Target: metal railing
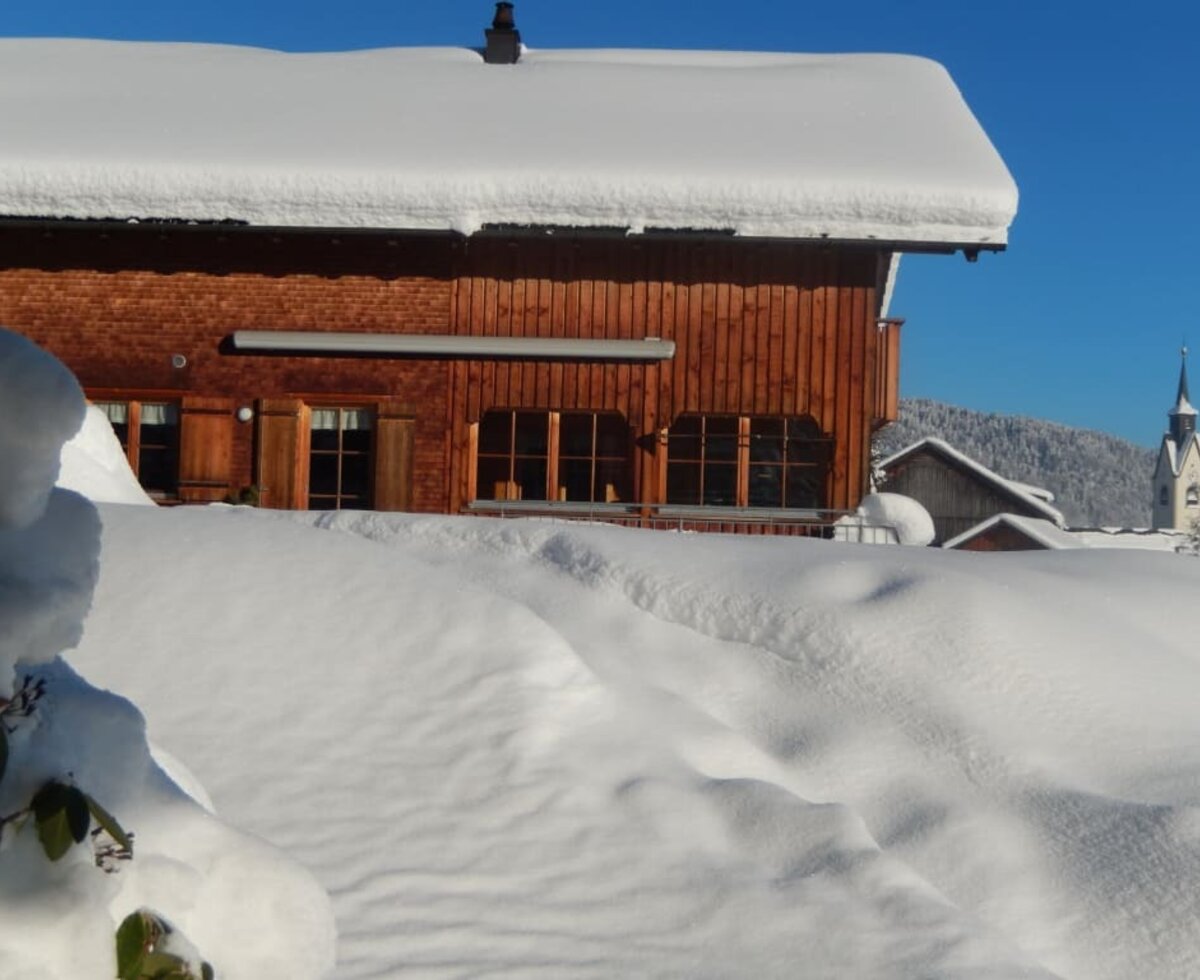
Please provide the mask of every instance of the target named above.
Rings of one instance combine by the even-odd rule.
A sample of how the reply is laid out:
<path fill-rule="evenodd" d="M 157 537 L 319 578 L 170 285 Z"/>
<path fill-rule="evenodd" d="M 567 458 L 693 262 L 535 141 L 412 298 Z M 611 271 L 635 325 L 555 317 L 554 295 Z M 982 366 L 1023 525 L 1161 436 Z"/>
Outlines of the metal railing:
<path fill-rule="evenodd" d="M 898 540 L 894 526 L 873 522 L 858 512 L 826 509 L 735 508 L 731 507 L 553 501 L 475 500 L 468 505 L 466 513 L 477 516 L 589 522 L 681 532 L 785 535 L 874 544 L 895 544 Z"/>

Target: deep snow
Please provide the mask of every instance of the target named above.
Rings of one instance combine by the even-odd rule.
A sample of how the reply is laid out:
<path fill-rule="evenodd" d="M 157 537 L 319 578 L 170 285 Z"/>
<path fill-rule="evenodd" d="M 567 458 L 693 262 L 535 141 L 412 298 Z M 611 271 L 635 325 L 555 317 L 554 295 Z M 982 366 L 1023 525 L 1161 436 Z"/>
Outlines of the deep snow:
<path fill-rule="evenodd" d="M 332 895 L 340 929 L 339 976 L 753 977 L 1190 978 L 1200 973 L 1200 657 L 1185 610 L 1200 586 L 1200 562 L 1179 556 L 1105 551 L 988 556 L 798 540 L 744 539 L 537 522 L 370 514 L 304 515 L 221 507 L 179 510 L 104 506 L 103 558 L 96 602 L 74 662 L 92 680 L 129 692 L 146 711 L 151 733 L 207 785 L 221 815 L 282 845 L 309 865 Z"/>
<path fill-rule="evenodd" d="M 27 38 L 0 41 L 0 214 L 74 218 L 230 220 L 259 225 L 454 230 L 469 234 L 489 224 L 719 230 L 757 236 L 1001 245 L 1016 211 L 1017 190 L 1010 174 L 943 67 L 912 56 L 663 51 L 527 51 L 517 66 L 486 65 L 478 52 L 464 48 L 424 48 L 297 54 L 234 46 Z"/>

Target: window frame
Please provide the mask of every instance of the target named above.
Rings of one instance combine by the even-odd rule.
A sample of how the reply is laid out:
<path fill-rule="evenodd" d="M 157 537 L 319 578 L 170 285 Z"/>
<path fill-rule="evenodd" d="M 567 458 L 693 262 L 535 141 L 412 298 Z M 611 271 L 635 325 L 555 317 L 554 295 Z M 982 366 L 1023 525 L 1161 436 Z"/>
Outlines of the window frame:
<path fill-rule="evenodd" d="M 682 412 L 663 433 L 662 501 L 668 506 L 692 506 L 762 510 L 827 510 L 829 476 L 832 471 L 834 439 L 823 431 L 813 416 L 737 415 L 729 413 Z M 708 421 L 714 419 L 736 419 L 735 488 L 732 503 L 706 501 L 706 467 L 710 465 L 707 453 Z M 787 502 L 791 481 L 802 469 L 819 469 L 824 484 L 818 492 L 818 501 L 810 507 L 788 507 Z M 778 503 L 751 502 L 751 474 L 762 468 L 778 470 L 780 491 Z M 700 466 L 700 476 L 697 492 L 698 500 L 672 499 L 672 466 Z M 787 449 L 794 441 L 824 446 L 825 459 L 811 462 L 788 460 Z M 755 457 L 754 450 L 757 439 L 778 439 L 783 449 L 779 462 Z M 700 438 L 700 451 L 696 456 L 672 455 L 672 435 L 676 438 Z M 756 423 L 782 423 L 780 435 L 760 436 L 754 433 Z M 682 420 L 700 420 L 699 435 L 675 432 Z M 805 437 L 793 433 L 793 426 L 804 428 L 818 435 Z M 728 461 L 718 458 L 711 465 L 728 466 Z M 728 433 L 720 432 L 717 437 L 725 438 Z"/>
<path fill-rule="evenodd" d="M 90 396 L 90 403 L 103 411 L 119 442 L 132 472 L 149 497 L 158 502 L 175 502 L 180 500 L 180 469 L 182 414 L 182 403 L 177 399 L 151 396 L 140 398 L 132 398 L 116 394 L 98 393 Z M 143 424 L 143 408 L 152 407 L 165 407 L 173 416 L 173 440 L 163 444 L 148 444 L 144 441 Z M 147 487 L 142 481 L 146 461 L 143 456 L 146 451 L 163 452 L 170 464 L 166 469 L 172 474 L 168 487 Z M 123 441 L 106 406 L 122 406 L 126 409 L 125 436 Z"/>
<path fill-rule="evenodd" d="M 375 480 L 376 440 L 379 414 L 374 405 L 362 403 L 331 403 L 322 401 L 306 404 L 307 438 L 304 482 L 305 506 L 308 510 L 372 510 L 375 505 Z M 336 458 L 336 485 L 333 493 L 313 491 L 313 463 L 316 456 Z M 347 458 L 361 458 L 366 459 L 366 484 L 361 494 L 344 491 Z M 336 431 L 338 444 L 333 448 L 314 449 L 313 436 L 314 431 Z M 317 412 L 335 412 L 338 424 L 334 430 L 316 430 L 312 420 Z M 366 449 L 346 449 L 345 436 L 346 431 L 365 431 L 369 434 Z M 351 412 L 364 414 L 371 424 L 365 429 L 346 429 L 342 420 Z M 333 506 L 313 507 L 314 498 L 321 501 L 332 500 Z M 345 506 L 346 501 L 360 502 L 359 506 Z"/>
<path fill-rule="evenodd" d="M 489 408 L 471 427 L 469 480 L 471 499 L 478 502 L 513 501 L 591 505 L 602 503 L 627 502 L 632 495 L 632 448 L 631 427 L 623 414 L 615 411 L 576 409 Z M 562 432 L 564 419 L 584 416 L 591 419 L 590 453 L 563 455 Z M 540 416 L 545 426 L 544 451 L 518 452 L 518 416 Z M 571 498 L 561 479 L 564 462 L 577 463 L 588 461 L 588 499 Z M 544 476 L 540 496 L 527 496 L 522 487 L 529 482 L 518 479 L 521 462 L 536 464 L 544 461 Z M 623 450 L 620 456 L 600 453 L 600 430 L 603 418 L 620 427 Z M 502 452 L 484 446 L 491 442 L 485 429 L 489 416 L 508 416 L 507 448 Z M 504 487 L 503 494 L 481 496 L 482 471 L 489 461 L 497 462 L 505 460 L 507 464 L 505 479 L 497 480 L 494 473 L 489 476 L 494 488 Z M 606 483 L 602 499 L 597 493 L 597 475 L 605 465 L 620 465 L 619 479 L 614 483 Z"/>

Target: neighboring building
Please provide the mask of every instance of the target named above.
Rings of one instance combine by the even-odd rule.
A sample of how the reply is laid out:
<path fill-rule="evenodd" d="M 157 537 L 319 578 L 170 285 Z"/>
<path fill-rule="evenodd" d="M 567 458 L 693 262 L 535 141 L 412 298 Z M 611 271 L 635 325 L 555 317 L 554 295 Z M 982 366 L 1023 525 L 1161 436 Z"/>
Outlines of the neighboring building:
<path fill-rule="evenodd" d="M 1189 401 L 1186 361 L 1187 351 L 1185 347 L 1181 352 L 1182 361 L 1175 405 L 1168 413 L 1169 427 L 1163 438 L 1152 481 L 1153 493 L 1152 523 L 1155 529 L 1172 529 L 1187 530 L 1200 515 L 1200 442 L 1196 430 L 1196 410 Z"/>
<path fill-rule="evenodd" d="M 1044 490 L 1008 480 L 961 453 L 942 440 L 930 437 L 908 446 L 880 462 L 879 467 L 883 475 L 881 489 L 913 498 L 923 505 L 932 517 L 936 533 L 934 544 L 939 545 L 954 539 L 991 518 L 1001 515 L 1040 519 L 1060 528 L 1064 525 L 1063 515 L 1051 505 L 1052 495 Z"/>
<path fill-rule="evenodd" d="M 1088 546 L 1070 533 L 1049 520 L 1006 513 L 993 516 L 962 533 L 944 542 L 942 547 L 946 549 L 983 552 L 1074 549 Z"/>
<path fill-rule="evenodd" d="M 524 51 L 501 9 L 485 55 L 464 48 L 293 54 L 216 46 L 31 39 L 0 41 L 0 320 L 62 357 L 109 416 L 143 485 L 162 501 L 213 501 L 254 485 L 266 507 L 365 507 L 440 512 L 579 509 L 605 519 L 807 520 L 853 510 L 867 489 L 870 433 L 897 413 L 899 324 L 887 310 L 899 253 L 1001 250 L 1016 209 L 1016 186 L 943 68 L 920 58 L 659 51 Z"/>

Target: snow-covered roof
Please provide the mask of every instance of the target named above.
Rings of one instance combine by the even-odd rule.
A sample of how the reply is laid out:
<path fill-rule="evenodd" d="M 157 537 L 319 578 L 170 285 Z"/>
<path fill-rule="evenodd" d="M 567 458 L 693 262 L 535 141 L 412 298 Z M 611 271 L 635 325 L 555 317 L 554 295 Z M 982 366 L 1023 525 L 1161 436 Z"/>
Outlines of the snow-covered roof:
<path fill-rule="evenodd" d="M 527 50 L 518 65 L 489 65 L 472 49 L 420 48 L 300 54 L 231 46 L 54 39 L 2 39 L 0 54 L 0 216 L 228 220 L 271 226 L 476 230 L 490 224 L 717 230 L 750 236 L 1003 246 L 1018 194 L 1007 169 L 944 68 L 912 56 L 608 50 Z"/>
<path fill-rule="evenodd" d="M 1053 503 L 1055 499 L 1055 495 L 1047 489 L 1023 482 L 1009 479 L 1008 482 L 1011 486 L 1047 503 Z"/>
<path fill-rule="evenodd" d="M 1042 495 L 1049 492 L 1004 478 L 956 449 L 948 443 L 935 437 L 926 437 L 896 452 L 879 463 L 879 468 L 885 471 L 904 459 L 922 450 L 928 449 L 957 464 L 997 490 L 1012 497 L 1045 516 L 1049 520 L 1060 527 L 1066 522 L 1063 514 L 1047 502 Z"/>
<path fill-rule="evenodd" d="M 1050 550 L 1059 550 L 1086 547 L 1086 543 L 1048 520 L 1007 513 L 1000 513 L 985 520 L 943 543 L 943 549 L 956 549 L 964 543 L 982 534 L 999 524 L 1003 524 L 1016 530 Z"/>

